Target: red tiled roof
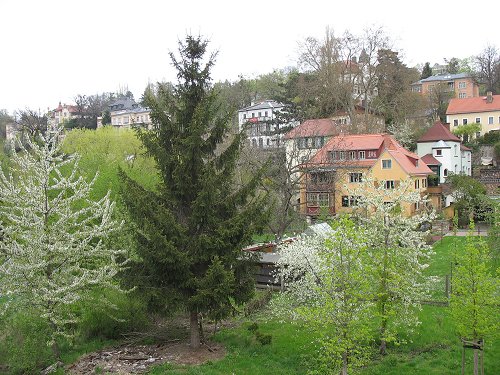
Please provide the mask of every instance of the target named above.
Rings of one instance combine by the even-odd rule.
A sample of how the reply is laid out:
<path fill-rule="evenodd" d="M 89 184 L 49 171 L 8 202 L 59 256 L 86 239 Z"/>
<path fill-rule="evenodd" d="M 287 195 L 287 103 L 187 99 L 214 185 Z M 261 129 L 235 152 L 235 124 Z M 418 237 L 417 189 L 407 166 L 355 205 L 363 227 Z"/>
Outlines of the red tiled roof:
<path fill-rule="evenodd" d="M 463 151 L 472 151 L 472 149 L 463 145 L 462 143 L 460 146 L 460 149 Z"/>
<path fill-rule="evenodd" d="M 460 138 L 455 135 L 451 133 L 449 129 L 438 120 L 431 128 L 427 130 L 427 132 L 418 139 L 417 142 L 433 142 L 441 140 L 448 141 L 461 142 Z"/>
<path fill-rule="evenodd" d="M 455 98 L 451 99 L 448 106 L 446 114 L 449 115 L 453 114 L 472 113 L 495 111 L 500 111 L 500 95 L 493 95 L 492 98 L 493 99 L 491 103 L 488 103 L 485 96 L 468 98 L 461 99 Z"/>
<path fill-rule="evenodd" d="M 416 155 L 416 159 L 408 155 L 411 154 L 400 150 L 388 150 L 389 154 L 394 158 L 407 173 L 411 175 L 420 174 L 431 174 L 435 173 Z"/>
<path fill-rule="evenodd" d="M 339 128 L 332 119 L 325 118 L 327 119 L 315 119 L 307 120 L 298 126 L 286 133 L 284 137 L 286 139 L 291 139 L 308 137 L 317 136 L 332 136 L 339 133 Z"/>
<path fill-rule="evenodd" d="M 421 159 L 422 161 L 428 165 L 441 165 L 441 164 L 437 159 L 432 156 L 432 154 L 425 154 Z"/>
<path fill-rule="evenodd" d="M 427 165 L 415 154 L 407 150 L 398 143 L 392 136 L 385 134 L 362 134 L 358 135 L 342 135 L 331 138 L 325 145 L 309 162 L 307 166 L 336 165 L 329 160 L 329 152 L 333 150 L 371 150 L 383 147 L 388 150 L 389 154 L 395 159 L 408 174 L 431 174 L 433 173 Z M 364 160 L 347 160 L 342 162 L 347 167 L 370 167 L 374 165 L 378 159 L 366 159 Z"/>

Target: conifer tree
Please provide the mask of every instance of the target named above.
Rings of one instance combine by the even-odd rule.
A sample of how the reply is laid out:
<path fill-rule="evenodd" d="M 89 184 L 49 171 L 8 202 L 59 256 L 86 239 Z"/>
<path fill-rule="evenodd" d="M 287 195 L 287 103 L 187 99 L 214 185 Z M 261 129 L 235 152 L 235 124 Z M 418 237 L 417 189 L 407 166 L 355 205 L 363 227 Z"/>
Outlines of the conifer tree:
<path fill-rule="evenodd" d="M 184 42 L 179 42 L 179 59 L 172 52 L 170 56 L 177 71 L 178 83 L 173 89 L 158 84 L 157 90 L 147 90 L 143 101 L 151 110 L 153 130 L 140 130 L 138 134 L 149 154 L 155 159 L 161 180 L 155 191 L 148 191 L 122 173 L 124 201 L 137 228 L 137 250 L 141 260 L 132 271 L 139 285 L 152 292 L 156 306 L 183 306 L 190 312 L 191 348 L 197 348 L 200 343 L 199 313 L 220 320 L 231 313 L 234 304 L 249 300 L 254 290 L 250 264 L 240 249 L 251 240 L 251 234 L 263 225 L 262 198 L 256 195 L 256 188 L 261 175 L 257 174 L 246 185 L 235 187 L 234 172 L 242 141 L 242 134 L 236 134 L 229 142 L 228 135 L 232 113 L 223 113 L 218 103 L 216 92 L 211 84 L 210 71 L 214 64 L 216 53 L 206 57 L 208 42 L 200 37 L 187 36 Z"/>
<path fill-rule="evenodd" d="M 426 62 L 422 70 L 421 77 L 419 78 L 424 79 L 429 77 L 433 75 L 432 70 L 432 69 L 429 62 Z"/>
<path fill-rule="evenodd" d="M 68 326 L 74 324 L 78 317 L 69 308 L 85 297 L 93 287 L 117 287 L 112 278 L 122 269 L 118 259 L 124 259 L 123 252 L 108 248 L 106 239 L 121 226 L 112 217 L 114 205 L 109 198 L 109 193 L 96 202 L 89 198 L 96 177 L 89 182 L 78 174 L 78 155 L 66 155 L 60 152 L 60 128 L 51 128 L 35 142 L 30 138 L 26 139 L 27 147 L 18 141 L 20 152 L 12 156 L 10 172 L 6 173 L 0 169 L 0 222 L 2 229 L 0 245 L 0 297 L 4 298 L 3 307 L 17 309 L 29 307 L 34 309 L 46 320 L 52 331 L 50 342 L 55 358 L 60 359 L 57 337 L 69 335 Z"/>

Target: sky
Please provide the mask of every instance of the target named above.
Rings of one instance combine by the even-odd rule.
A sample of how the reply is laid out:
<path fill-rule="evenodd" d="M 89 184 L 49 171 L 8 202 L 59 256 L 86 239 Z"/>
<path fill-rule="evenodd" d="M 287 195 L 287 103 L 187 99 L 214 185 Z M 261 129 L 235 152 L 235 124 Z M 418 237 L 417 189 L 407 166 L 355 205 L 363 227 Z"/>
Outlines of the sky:
<path fill-rule="evenodd" d="M 30 108 L 45 112 L 56 107 L 59 102 L 70 104 L 78 93 L 88 95 L 106 92 L 115 92 L 126 86 L 139 99 L 148 82 L 176 81 L 175 71 L 170 62 L 169 52 L 176 52 L 178 41 L 188 34 L 201 35 L 210 40 L 209 50 L 218 50 L 217 62 L 211 74 L 214 80 L 236 80 L 239 75 L 250 78 L 289 66 L 296 66 L 300 41 L 310 36 L 321 38 L 328 26 L 337 36 L 348 30 L 355 35 L 370 27 L 382 27 L 406 64 L 412 66 L 426 62 L 443 63 L 445 58 L 463 58 L 479 54 L 488 44 L 500 48 L 500 31 L 493 21 L 500 12 L 500 1 L 483 0 L 476 11 L 473 3 L 444 0 L 416 0 L 411 2 L 402 0 L 359 0 L 355 1 L 311 0 L 306 1 L 256 0 L 243 2 L 238 0 L 186 0 L 182 1 L 152 0 L 131 1 L 127 0 L 0 0 L 0 109 L 5 109 L 11 114 L 18 109 Z"/>

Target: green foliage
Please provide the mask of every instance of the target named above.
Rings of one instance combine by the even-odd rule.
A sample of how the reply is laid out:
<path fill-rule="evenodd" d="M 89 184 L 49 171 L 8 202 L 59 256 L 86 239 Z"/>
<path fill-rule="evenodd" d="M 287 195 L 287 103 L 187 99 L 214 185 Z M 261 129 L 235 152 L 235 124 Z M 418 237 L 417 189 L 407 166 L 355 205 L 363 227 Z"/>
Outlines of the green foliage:
<path fill-rule="evenodd" d="M 146 329 L 150 323 L 145 304 L 141 297 L 134 293 L 123 294 L 111 289 L 105 290 L 100 289 L 94 291 L 88 301 L 84 301 L 76 307 L 81 315 L 81 321 L 78 326 L 79 336 L 82 340 L 89 341 L 96 338 L 101 339 L 120 339 L 124 333 L 142 331 Z"/>
<path fill-rule="evenodd" d="M 456 264 L 455 266 L 452 293 L 450 301 L 451 314 L 453 318 L 458 336 L 467 340 L 476 340 L 494 337 L 498 332 L 500 321 L 498 310 L 500 286 L 499 279 L 495 277 L 490 267 L 490 253 L 485 240 L 480 236 L 473 236 L 474 225 L 471 221 L 470 231 L 467 237 L 465 247 L 454 255 Z"/>
<path fill-rule="evenodd" d="M 450 174 L 446 180 L 451 186 L 453 196 L 455 200 L 455 207 L 458 212 L 458 222 L 460 226 L 464 226 L 469 222 L 470 218 L 474 218 L 476 220 L 484 220 L 487 212 L 491 209 L 492 204 L 491 200 L 486 195 L 486 189 L 484 185 L 476 179 L 463 174 Z"/>
<path fill-rule="evenodd" d="M 432 69 L 429 62 L 426 62 L 422 70 L 422 72 L 420 78 L 420 79 L 424 79 L 429 77 L 433 75 Z"/>
<path fill-rule="evenodd" d="M 475 135 L 476 133 L 481 131 L 481 124 L 477 123 L 470 123 L 465 125 L 461 125 L 453 129 L 453 133 L 458 136 L 461 137 L 464 142 L 470 142 Z"/>
<path fill-rule="evenodd" d="M 50 340 L 51 330 L 45 318 L 42 318 L 38 312 L 28 308 L 11 313 L 1 318 L 0 323 L 0 364 L 7 366 L 10 374 L 32 374 L 39 373 L 39 370 L 53 363 L 54 358 L 50 348 L 46 343 Z"/>
<path fill-rule="evenodd" d="M 494 145 L 500 142 L 500 131 L 492 131 L 485 133 L 483 136 L 478 138 L 478 140 L 479 144 L 490 145 Z"/>
<path fill-rule="evenodd" d="M 260 173 L 256 174 L 249 183 L 237 189 L 234 185 L 234 172 L 242 141 L 242 133 L 228 140 L 229 123 L 233 113 L 221 112 L 217 94 L 210 82 L 210 70 L 214 63 L 214 55 L 206 58 L 207 41 L 189 36 L 179 44 L 180 60 L 171 54 L 173 65 L 177 69 L 179 81 L 172 91 L 161 85 L 146 91 L 144 101 L 151 110 L 151 116 L 154 126 L 153 130 L 139 130 L 138 134 L 148 153 L 156 162 L 160 180 L 153 189 L 142 186 L 126 170 L 121 172 L 123 199 L 136 228 L 137 251 L 142 261 L 132 266 L 130 275 L 133 281 L 154 294 L 154 305 L 158 307 L 168 305 L 186 307 L 194 318 L 199 312 L 220 320 L 233 312 L 233 305 L 249 300 L 253 292 L 253 279 L 251 273 L 251 262 L 242 255 L 241 249 L 251 241 L 251 235 L 262 227 L 262 199 L 256 196 L 256 187 L 260 179 Z M 195 337 L 192 345 L 198 345 Z"/>

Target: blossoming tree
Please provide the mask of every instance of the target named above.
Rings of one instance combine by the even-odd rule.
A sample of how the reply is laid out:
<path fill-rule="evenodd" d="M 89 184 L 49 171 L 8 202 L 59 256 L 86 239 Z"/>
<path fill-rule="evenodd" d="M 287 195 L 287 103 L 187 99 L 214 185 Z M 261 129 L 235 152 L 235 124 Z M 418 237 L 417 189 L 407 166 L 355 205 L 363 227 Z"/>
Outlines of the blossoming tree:
<path fill-rule="evenodd" d="M 107 247 L 106 239 L 121 226 L 112 217 L 114 206 L 108 194 L 95 202 L 89 198 L 96 176 L 89 182 L 79 174 L 78 155 L 66 155 L 60 152 L 60 139 L 62 128 L 56 126 L 35 140 L 28 138 L 26 148 L 19 142 L 20 152 L 12 154 L 10 172 L 0 171 L 0 221 L 2 240 L 0 244 L 0 295 L 6 302 L 3 307 L 28 306 L 37 309 L 42 317 L 46 319 L 52 331 L 50 344 L 56 358 L 61 358 L 56 338 L 68 334 L 67 326 L 77 319 L 68 307 L 85 297 L 87 291 L 94 287 L 117 287 L 112 280 L 123 264 L 123 252 Z"/>
<path fill-rule="evenodd" d="M 413 184 L 410 180 L 401 181 L 395 189 L 385 189 L 384 184 L 377 185 L 373 179 L 366 179 L 357 189 L 353 189 L 348 193 L 357 197 L 357 209 L 361 226 L 366 230 L 366 241 L 369 262 L 366 266 L 367 276 L 372 280 L 373 298 L 376 304 L 376 315 L 379 321 L 379 327 L 380 353 L 385 355 L 388 342 L 398 342 L 398 329 L 410 329 L 419 323 L 416 312 L 420 307 L 420 301 L 428 296 L 429 279 L 423 275 L 423 271 L 428 265 L 428 260 L 433 250 L 424 242 L 427 232 L 423 230 L 422 224 L 431 221 L 434 217 L 433 211 L 423 210 L 419 213 L 409 217 L 404 216 L 402 209 L 405 205 L 411 204 L 421 206 L 425 206 L 425 199 L 416 191 L 411 188 Z"/>
<path fill-rule="evenodd" d="M 279 275 L 284 281 L 286 288 L 284 293 L 272 302 L 276 312 L 289 315 L 291 304 L 294 317 L 304 322 L 317 336 L 321 349 L 315 370 L 322 374 L 335 373 L 347 374 L 352 368 L 362 365 L 368 358 L 371 333 L 369 327 L 370 309 L 373 304 L 368 297 L 370 293 L 370 285 L 365 270 L 367 252 L 364 231 L 357 228 L 352 221 L 345 217 L 332 223 L 333 229 L 332 233 L 326 236 L 303 237 L 281 249 L 278 264 L 280 271 Z"/>

